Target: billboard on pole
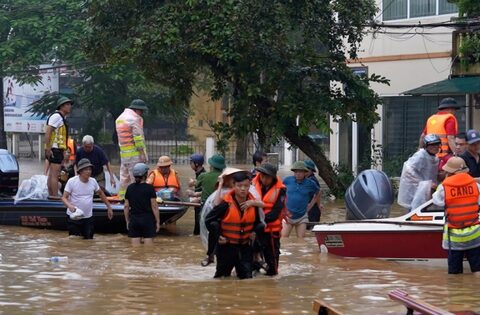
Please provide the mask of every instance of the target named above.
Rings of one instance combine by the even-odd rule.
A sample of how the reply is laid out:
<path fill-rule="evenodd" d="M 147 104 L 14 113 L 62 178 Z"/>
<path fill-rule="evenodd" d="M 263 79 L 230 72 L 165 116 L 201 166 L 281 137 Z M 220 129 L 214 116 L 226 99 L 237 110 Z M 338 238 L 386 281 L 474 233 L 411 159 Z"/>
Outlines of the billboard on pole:
<path fill-rule="evenodd" d="M 30 112 L 26 112 L 30 109 L 32 103 L 42 97 L 45 93 L 58 92 L 59 88 L 59 73 L 58 69 L 52 69 L 50 65 L 41 65 L 40 70 L 40 81 L 35 84 L 21 84 L 11 77 L 4 77 L 4 126 L 6 132 L 20 132 L 43 133 L 47 117 L 36 115 Z"/>

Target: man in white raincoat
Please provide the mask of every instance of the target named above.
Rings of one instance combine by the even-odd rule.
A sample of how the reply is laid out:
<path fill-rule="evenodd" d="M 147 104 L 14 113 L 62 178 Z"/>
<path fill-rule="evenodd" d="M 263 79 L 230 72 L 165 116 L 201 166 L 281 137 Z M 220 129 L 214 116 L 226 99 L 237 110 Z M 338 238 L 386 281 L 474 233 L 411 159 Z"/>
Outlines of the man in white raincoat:
<path fill-rule="evenodd" d="M 135 99 L 131 103 L 129 107 L 125 109 L 123 113 L 116 119 L 116 129 L 118 136 L 118 142 L 120 150 L 120 157 L 121 161 L 120 172 L 120 187 L 118 195 L 120 199 L 124 199 L 126 189 L 129 184 L 134 182 L 134 178 L 132 172 L 134 165 L 138 163 L 147 163 L 148 159 L 145 142 L 143 128 L 143 120 L 142 115 L 148 109 L 144 101 L 139 99 Z"/>

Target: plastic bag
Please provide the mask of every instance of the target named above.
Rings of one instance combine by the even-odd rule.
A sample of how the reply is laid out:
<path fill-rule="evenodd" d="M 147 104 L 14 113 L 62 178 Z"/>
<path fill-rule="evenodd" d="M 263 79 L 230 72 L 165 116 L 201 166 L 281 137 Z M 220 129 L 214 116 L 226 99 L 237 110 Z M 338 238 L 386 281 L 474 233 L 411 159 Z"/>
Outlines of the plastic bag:
<path fill-rule="evenodd" d="M 427 180 L 425 181 L 421 181 L 418 185 L 417 189 L 411 203 L 411 210 L 415 209 L 432 198 L 431 193 L 432 182 L 431 180 Z"/>
<path fill-rule="evenodd" d="M 34 175 L 29 179 L 23 180 L 14 198 L 14 204 L 22 200 L 29 199 L 46 200 L 48 197 L 47 175 Z"/>
<path fill-rule="evenodd" d="M 112 186 L 110 180 L 110 175 L 108 171 L 106 173 L 104 170 L 105 182 L 105 190 L 112 195 L 117 195 L 120 187 L 120 182 L 114 173 L 114 175 L 115 187 Z"/>

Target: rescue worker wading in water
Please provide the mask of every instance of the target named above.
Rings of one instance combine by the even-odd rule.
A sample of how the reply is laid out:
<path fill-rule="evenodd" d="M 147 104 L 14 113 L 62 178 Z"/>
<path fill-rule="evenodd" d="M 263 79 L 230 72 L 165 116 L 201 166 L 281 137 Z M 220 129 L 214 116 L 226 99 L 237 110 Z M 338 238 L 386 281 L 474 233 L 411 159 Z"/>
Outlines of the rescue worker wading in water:
<path fill-rule="evenodd" d="M 444 229 L 442 247 L 448 251 L 448 274 L 454 274 L 463 273 L 463 259 L 465 255 L 468 260 L 472 272 L 480 272 L 480 224 L 479 220 L 480 186 L 468 172 L 469 170 L 462 158 L 458 157 L 451 157 L 443 167 L 447 174 L 447 177 L 439 187 L 432 197 L 434 205 L 445 206 L 445 218 L 446 223 Z"/>
<path fill-rule="evenodd" d="M 261 221 L 260 209 L 256 206 L 261 202 L 253 197 L 249 192 L 250 184 L 250 180 L 246 172 L 240 172 L 232 175 L 234 184 L 234 188 L 225 195 L 222 202 L 213 208 L 213 209 L 207 216 L 205 220 L 206 226 L 209 227 L 209 231 L 215 233 L 211 228 L 220 225 L 220 234 L 216 250 L 217 264 L 214 278 L 225 277 L 229 277 L 234 267 L 237 275 L 239 279 L 252 278 L 252 270 L 253 252 L 252 243 L 257 234 L 261 234 L 266 225 Z"/>
<path fill-rule="evenodd" d="M 256 168 L 257 174 L 253 181 L 255 187 L 263 202 L 263 210 L 265 214 L 265 221 L 266 225 L 264 233 L 258 236 L 261 239 L 262 251 L 265 261 L 268 265 L 266 275 L 272 276 L 278 274 L 278 267 L 280 251 L 280 235 L 282 227 L 282 213 L 285 207 L 286 189 L 281 180 L 277 176 L 277 167 L 267 163 Z"/>

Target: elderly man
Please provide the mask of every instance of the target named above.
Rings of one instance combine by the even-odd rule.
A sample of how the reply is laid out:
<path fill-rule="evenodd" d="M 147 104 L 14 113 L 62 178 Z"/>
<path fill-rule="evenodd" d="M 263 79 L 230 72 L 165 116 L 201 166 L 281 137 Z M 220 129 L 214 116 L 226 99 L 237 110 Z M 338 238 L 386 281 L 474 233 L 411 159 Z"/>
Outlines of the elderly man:
<path fill-rule="evenodd" d="M 66 185 L 62 199 L 63 202 L 68 210 L 67 224 L 69 232 L 69 235 L 74 235 L 83 236 L 84 239 L 92 239 L 94 234 L 93 203 L 94 194 L 97 193 L 105 204 L 107 208 L 107 214 L 110 221 L 113 217 L 113 211 L 111 206 L 105 195 L 101 190 L 95 179 L 90 177 L 92 170 L 92 165 L 88 159 L 83 159 L 78 162 L 77 171 L 78 175 L 69 179 Z"/>
<path fill-rule="evenodd" d="M 134 165 L 138 163 L 148 163 L 148 156 L 146 152 L 146 148 L 143 129 L 143 120 L 142 115 L 148 109 L 144 101 L 139 99 L 135 99 L 131 103 L 115 121 L 120 151 L 121 166 L 120 167 L 120 181 L 119 198 L 123 200 L 125 195 L 126 189 L 128 185 L 134 182 L 133 169 Z"/>
<path fill-rule="evenodd" d="M 180 195 L 181 186 L 179 178 L 177 172 L 171 167 L 173 163 L 169 156 L 161 156 L 158 160 L 157 164 L 157 168 L 152 171 L 147 178 L 146 183 L 153 185 L 156 192 L 158 192 L 163 189 L 173 189 L 173 199 L 179 199 Z"/>
<path fill-rule="evenodd" d="M 105 178 L 103 166 L 106 166 L 107 170 L 110 175 L 110 182 L 112 186 L 115 186 L 115 182 L 113 172 L 112 172 L 110 163 L 103 150 L 98 146 L 94 144 L 94 138 L 90 135 L 85 135 L 82 140 L 82 147 L 78 149 L 75 159 L 75 165 L 77 165 L 80 160 L 85 158 L 89 160 L 93 168 L 91 176 L 95 178 L 100 187 L 105 187 Z"/>

